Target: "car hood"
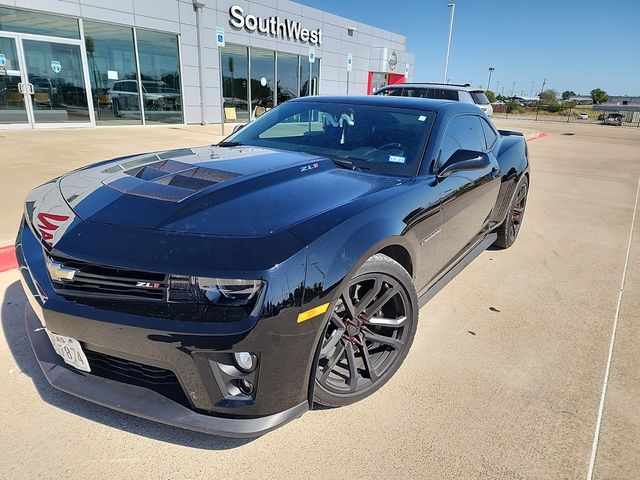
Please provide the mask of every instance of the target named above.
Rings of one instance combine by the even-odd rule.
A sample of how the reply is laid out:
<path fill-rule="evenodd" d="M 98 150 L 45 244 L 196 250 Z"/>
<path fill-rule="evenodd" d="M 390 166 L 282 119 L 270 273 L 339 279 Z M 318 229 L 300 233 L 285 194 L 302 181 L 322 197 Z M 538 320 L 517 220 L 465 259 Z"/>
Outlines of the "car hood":
<path fill-rule="evenodd" d="M 331 222 L 326 213 L 402 183 L 401 179 L 338 168 L 329 158 L 302 153 L 245 146 L 223 147 L 210 146 L 139 155 L 96 164 L 70 173 L 61 178 L 58 183 L 62 196 L 77 216 L 92 223 L 194 234 L 228 236 L 265 236 L 321 215 L 324 223 Z M 337 215 L 334 221 L 343 220 L 345 215 Z"/>

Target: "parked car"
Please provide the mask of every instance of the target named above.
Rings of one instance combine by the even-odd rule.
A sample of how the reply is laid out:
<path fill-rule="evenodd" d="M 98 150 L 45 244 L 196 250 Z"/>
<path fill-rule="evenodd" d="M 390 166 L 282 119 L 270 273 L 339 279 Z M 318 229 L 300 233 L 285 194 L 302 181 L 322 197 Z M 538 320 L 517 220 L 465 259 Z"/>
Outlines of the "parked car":
<path fill-rule="evenodd" d="M 603 120 L 603 124 L 608 125 L 621 126 L 625 115 L 621 113 L 610 113 L 605 116 Z"/>
<path fill-rule="evenodd" d="M 161 81 L 142 80 L 142 93 L 144 101 L 145 109 L 152 110 L 176 110 L 180 97 L 180 93 L 177 89 L 171 88 L 165 83 Z M 139 101 L 138 82 L 135 80 L 121 80 L 115 82 L 107 93 L 111 99 L 113 106 L 114 114 L 119 115 L 121 111 L 134 110 L 139 110 Z"/>
<path fill-rule="evenodd" d="M 518 236 L 525 211 L 529 181 L 528 149 L 521 132 L 497 131 L 485 113 L 467 103 L 412 98 L 368 97 L 305 97 L 288 101 L 238 130 L 217 145 L 130 156 L 94 164 L 69 173 L 36 188 L 28 196 L 16 246 L 23 285 L 33 311 L 26 312 L 27 331 L 44 375 L 54 387 L 105 406 L 176 426 L 228 436 L 257 436 L 292 420 L 315 405 L 342 406 L 363 399 L 384 385 L 402 364 L 415 336 L 419 309 L 487 247 L 509 248 Z"/>
<path fill-rule="evenodd" d="M 588 114 L 585 112 L 581 112 L 576 115 L 577 120 L 588 120 Z"/>
<path fill-rule="evenodd" d="M 392 85 L 383 87 L 374 93 L 375 95 L 392 96 L 404 96 L 458 101 L 477 105 L 490 117 L 493 113 L 493 109 L 483 90 L 479 88 L 472 87 L 468 84 L 461 85 L 453 84 L 421 83 L 406 83 L 404 84 Z"/>

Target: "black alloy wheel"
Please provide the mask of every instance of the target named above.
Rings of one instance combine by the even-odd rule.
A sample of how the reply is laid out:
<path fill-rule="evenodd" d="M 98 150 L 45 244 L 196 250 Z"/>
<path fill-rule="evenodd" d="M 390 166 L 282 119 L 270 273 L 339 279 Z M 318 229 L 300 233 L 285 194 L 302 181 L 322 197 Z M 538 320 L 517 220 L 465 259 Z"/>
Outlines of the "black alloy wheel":
<path fill-rule="evenodd" d="M 528 192 L 528 181 L 526 176 L 522 176 L 515 189 L 504 221 L 497 231 L 498 237 L 495 243 L 497 247 L 505 249 L 510 247 L 515 241 L 519 233 L 524 216 Z"/>
<path fill-rule="evenodd" d="M 381 387 L 397 370 L 406 356 L 415 335 L 418 311 L 416 292 L 410 276 L 402 266 L 385 255 L 376 254 L 364 263 L 334 301 L 325 331 L 320 341 L 320 348 L 315 380 L 314 401 L 325 406 L 342 406 L 361 400 Z"/>

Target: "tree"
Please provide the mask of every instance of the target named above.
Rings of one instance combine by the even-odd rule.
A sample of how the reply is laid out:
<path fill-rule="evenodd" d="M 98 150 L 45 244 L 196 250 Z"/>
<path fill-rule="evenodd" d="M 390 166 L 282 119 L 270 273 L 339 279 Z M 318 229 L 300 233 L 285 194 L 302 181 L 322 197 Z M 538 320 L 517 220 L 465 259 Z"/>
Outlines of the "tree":
<path fill-rule="evenodd" d="M 562 93 L 562 99 L 566 101 L 567 100 L 572 97 L 577 96 L 577 95 L 575 92 L 567 90 Z"/>
<path fill-rule="evenodd" d="M 485 93 L 486 96 L 490 103 L 494 103 L 496 100 L 496 96 L 494 92 L 490 90 L 486 90 Z"/>
<path fill-rule="evenodd" d="M 608 93 L 598 88 L 591 90 L 590 94 L 594 104 L 600 104 L 608 101 L 609 99 Z"/>
<path fill-rule="evenodd" d="M 557 92 L 553 89 L 548 89 L 540 93 L 539 97 L 540 99 L 540 103 L 543 105 L 554 105 L 558 103 L 557 100 Z"/>

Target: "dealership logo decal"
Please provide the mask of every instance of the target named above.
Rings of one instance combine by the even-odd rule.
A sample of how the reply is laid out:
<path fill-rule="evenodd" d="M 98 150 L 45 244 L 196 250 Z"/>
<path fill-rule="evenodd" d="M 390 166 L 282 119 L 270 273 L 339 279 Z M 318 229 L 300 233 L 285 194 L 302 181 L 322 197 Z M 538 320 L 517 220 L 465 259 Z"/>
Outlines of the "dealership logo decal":
<path fill-rule="evenodd" d="M 56 74 L 60 72 L 62 68 L 61 63 L 60 61 L 52 60 L 51 63 L 51 67 L 52 69 Z"/>
<path fill-rule="evenodd" d="M 295 40 L 300 42 L 318 45 L 322 45 L 322 37 L 323 33 L 321 29 L 314 29 L 312 30 L 302 27 L 301 23 L 293 20 L 285 19 L 281 19 L 277 16 L 273 16 L 266 18 L 249 14 L 244 16 L 244 9 L 237 5 L 232 5 L 229 9 L 230 18 L 229 23 L 233 28 L 240 29 L 244 28 L 249 32 L 257 32 L 261 34 Z"/>
<path fill-rule="evenodd" d="M 396 67 L 398 63 L 398 59 L 397 55 L 395 51 L 393 51 L 390 56 L 388 60 L 388 63 L 389 67 L 392 71 L 395 70 Z"/>
<path fill-rule="evenodd" d="M 41 213 L 37 215 L 38 222 L 37 228 L 40 233 L 44 241 L 50 242 L 53 239 L 55 231 L 65 222 L 69 219 L 70 216 L 45 213 Z"/>

